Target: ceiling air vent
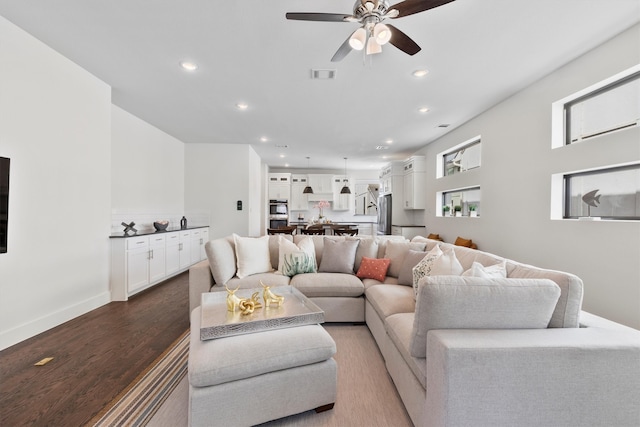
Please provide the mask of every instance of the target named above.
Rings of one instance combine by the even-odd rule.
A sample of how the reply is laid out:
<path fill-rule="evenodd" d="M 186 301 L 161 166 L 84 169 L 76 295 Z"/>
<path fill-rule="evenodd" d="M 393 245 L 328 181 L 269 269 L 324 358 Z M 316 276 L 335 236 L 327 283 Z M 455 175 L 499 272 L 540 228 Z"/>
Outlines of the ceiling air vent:
<path fill-rule="evenodd" d="M 388 146 L 384 146 L 380 145 L 376 147 L 376 150 L 388 150 L 389 148 Z"/>
<path fill-rule="evenodd" d="M 314 79 L 335 79 L 336 77 L 337 70 L 335 69 L 311 69 L 311 78 Z"/>

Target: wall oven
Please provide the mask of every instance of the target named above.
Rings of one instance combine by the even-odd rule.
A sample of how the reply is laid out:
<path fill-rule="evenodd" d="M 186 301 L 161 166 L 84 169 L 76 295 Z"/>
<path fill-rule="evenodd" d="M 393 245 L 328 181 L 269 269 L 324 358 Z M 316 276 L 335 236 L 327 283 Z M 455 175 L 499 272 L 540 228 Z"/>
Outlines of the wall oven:
<path fill-rule="evenodd" d="M 269 201 L 269 228 L 275 229 L 288 226 L 288 200 L 275 200 L 273 199 Z"/>
<path fill-rule="evenodd" d="M 273 199 L 269 201 L 269 214 L 272 215 L 288 215 L 288 201 L 286 200 L 273 200 Z"/>

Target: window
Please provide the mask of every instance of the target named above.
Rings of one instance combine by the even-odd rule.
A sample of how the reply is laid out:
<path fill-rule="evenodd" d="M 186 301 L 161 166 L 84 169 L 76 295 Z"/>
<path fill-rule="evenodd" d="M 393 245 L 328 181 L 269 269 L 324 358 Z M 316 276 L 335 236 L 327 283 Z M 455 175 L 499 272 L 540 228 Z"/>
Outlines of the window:
<path fill-rule="evenodd" d="M 564 175 L 564 191 L 565 195 L 564 218 L 599 217 L 605 219 L 640 220 L 640 164 L 621 166 Z"/>
<path fill-rule="evenodd" d="M 480 186 L 442 192 L 437 193 L 437 204 L 440 215 L 437 216 L 466 216 L 475 217 L 480 215 Z"/>
<path fill-rule="evenodd" d="M 477 168 L 481 166 L 481 137 L 478 136 L 453 147 L 449 150 L 438 154 L 437 159 L 437 178 L 447 176 Z"/>
<path fill-rule="evenodd" d="M 578 143 L 613 132 L 636 127 L 640 125 L 640 64 L 558 101 L 552 104 L 552 121 L 553 133 L 552 148 Z"/>

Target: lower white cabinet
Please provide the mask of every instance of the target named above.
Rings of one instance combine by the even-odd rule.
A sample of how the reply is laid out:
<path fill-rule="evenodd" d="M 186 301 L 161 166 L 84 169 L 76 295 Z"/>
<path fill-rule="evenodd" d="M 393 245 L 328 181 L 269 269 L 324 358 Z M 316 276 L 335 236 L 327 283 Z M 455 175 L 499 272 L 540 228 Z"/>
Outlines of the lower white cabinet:
<path fill-rule="evenodd" d="M 392 225 L 392 235 L 401 235 L 407 239 L 411 239 L 416 236 L 426 236 L 426 226 L 400 226 Z"/>
<path fill-rule="evenodd" d="M 111 272 L 110 277 L 111 297 L 112 301 L 125 301 L 131 296 L 143 290 L 185 270 L 194 264 L 206 258 L 204 245 L 208 240 L 208 227 L 171 232 L 157 233 L 128 237 L 117 237 L 111 239 Z"/>

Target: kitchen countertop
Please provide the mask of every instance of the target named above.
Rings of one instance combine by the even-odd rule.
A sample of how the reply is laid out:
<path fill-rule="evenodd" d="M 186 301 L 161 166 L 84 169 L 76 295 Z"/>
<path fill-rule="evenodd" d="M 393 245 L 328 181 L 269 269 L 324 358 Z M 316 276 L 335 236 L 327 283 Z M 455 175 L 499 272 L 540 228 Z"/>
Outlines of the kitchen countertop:
<path fill-rule="evenodd" d="M 179 227 L 170 227 L 163 231 L 148 230 L 146 231 L 139 231 L 136 233 L 124 234 L 124 232 L 114 233 L 109 236 L 109 238 L 124 238 L 141 236 L 159 234 L 178 231 L 193 230 L 191 229 L 206 228 L 210 226 L 204 225 L 202 226 L 189 226 L 183 229 Z"/>
<path fill-rule="evenodd" d="M 374 221 L 333 221 L 329 223 L 324 223 L 322 224 L 328 225 L 335 224 L 335 225 L 356 224 L 375 224 L 378 222 Z M 306 225 L 310 222 L 306 221 L 289 221 L 289 224 L 294 225 Z"/>

